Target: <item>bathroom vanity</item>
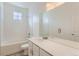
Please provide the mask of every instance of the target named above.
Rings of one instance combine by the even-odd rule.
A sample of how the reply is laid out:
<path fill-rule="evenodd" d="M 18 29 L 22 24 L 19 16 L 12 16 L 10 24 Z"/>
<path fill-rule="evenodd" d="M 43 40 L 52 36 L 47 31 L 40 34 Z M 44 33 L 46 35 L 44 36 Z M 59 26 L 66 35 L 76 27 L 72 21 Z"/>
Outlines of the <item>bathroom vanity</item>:
<path fill-rule="evenodd" d="M 74 43 L 74 45 L 77 45 L 75 48 L 73 45 L 68 45 L 64 43 L 64 44 L 62 42 L 59 42 L 59 41 L 67 42 L 67 41 L 61 39 L 61 40 L 59 39 L 59 41 L 54 41 L 59 38 L 52 38 L 52 39 L 47 39 L 47 40 L 41 38 L 31 38 L 29 39 L 29 45 L 30 45 L 29 52 L 31 53 L 29 55 L 31 55 L 31 56 L 79 56 L 79 47 L 78 46 L 79 46 L 79 43 L 78 42 L 75 43 L 75 42 L 73 42 Z M 71 41 L 68 41 L 69 43 L 71 43 Z M 55 39 L 55 40 L 54 39 Z M 77 43 L 77 44 L 76 43 Z"/>

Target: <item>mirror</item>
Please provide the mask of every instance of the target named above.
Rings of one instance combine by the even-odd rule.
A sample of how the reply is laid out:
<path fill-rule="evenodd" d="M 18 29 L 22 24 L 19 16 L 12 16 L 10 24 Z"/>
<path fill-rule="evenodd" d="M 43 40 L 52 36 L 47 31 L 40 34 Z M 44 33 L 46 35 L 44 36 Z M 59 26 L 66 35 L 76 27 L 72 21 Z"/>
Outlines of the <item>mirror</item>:
<path fill-rule="evenodd" d="M 48 37 L 49 35 L 49 22 L 47 16 L 47 14 L 45 13 L 41 13 L 39 19 L 40 17 L 39 26 L 40 37 Z"/>

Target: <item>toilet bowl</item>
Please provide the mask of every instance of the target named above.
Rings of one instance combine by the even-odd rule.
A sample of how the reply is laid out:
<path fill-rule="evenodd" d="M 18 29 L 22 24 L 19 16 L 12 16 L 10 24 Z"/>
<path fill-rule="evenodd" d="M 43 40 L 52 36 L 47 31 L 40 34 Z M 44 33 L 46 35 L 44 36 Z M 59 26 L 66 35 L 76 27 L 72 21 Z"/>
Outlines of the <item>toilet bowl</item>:
<path fill-rule="evenodd" d="M 22 46 L 21 44 L 21 48 L 24 52 L 23 53 L 23 55 L 28 55 L 28 50 L 29 44 L 23 44 Z"/>

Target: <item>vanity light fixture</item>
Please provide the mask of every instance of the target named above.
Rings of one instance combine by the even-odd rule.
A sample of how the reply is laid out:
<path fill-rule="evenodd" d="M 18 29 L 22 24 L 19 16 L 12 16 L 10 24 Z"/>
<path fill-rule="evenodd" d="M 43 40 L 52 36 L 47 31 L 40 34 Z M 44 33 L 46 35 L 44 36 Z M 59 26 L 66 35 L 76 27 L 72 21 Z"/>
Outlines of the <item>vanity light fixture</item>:
<path fill-rule="evenodd" d="M 63 2 L 50 2 L 46 4 L 46 11 L 49 11 L 65 3 Z"/>

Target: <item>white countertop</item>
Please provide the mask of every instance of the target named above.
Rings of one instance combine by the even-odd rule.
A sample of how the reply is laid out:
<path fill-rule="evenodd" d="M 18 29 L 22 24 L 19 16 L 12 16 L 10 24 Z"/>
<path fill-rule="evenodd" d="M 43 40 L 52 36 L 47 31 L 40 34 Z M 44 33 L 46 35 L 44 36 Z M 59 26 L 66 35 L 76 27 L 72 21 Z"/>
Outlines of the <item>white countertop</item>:
<path fill-rule="evenodd" d="M 74 48 L 60 43 L 58 42 L 52 41 L 47 39 L 47 40 L 42 39 L 38 37 L 36 38 L 35 36 L 34 38 L 30 38 L 29 40 L 38 46 L 52 55 L 57 56 L 79 56 L 79 49 Z M 54 39 L 56 38 L 51 38 Z"/>
<path fill-rule="evenodd" d="M 22 41 L 10 42 L 1 43 L 1 47 L 9 46 L 17 44 L 26 43 L 28 41 L 26 40 L 24 41 Z"/>

